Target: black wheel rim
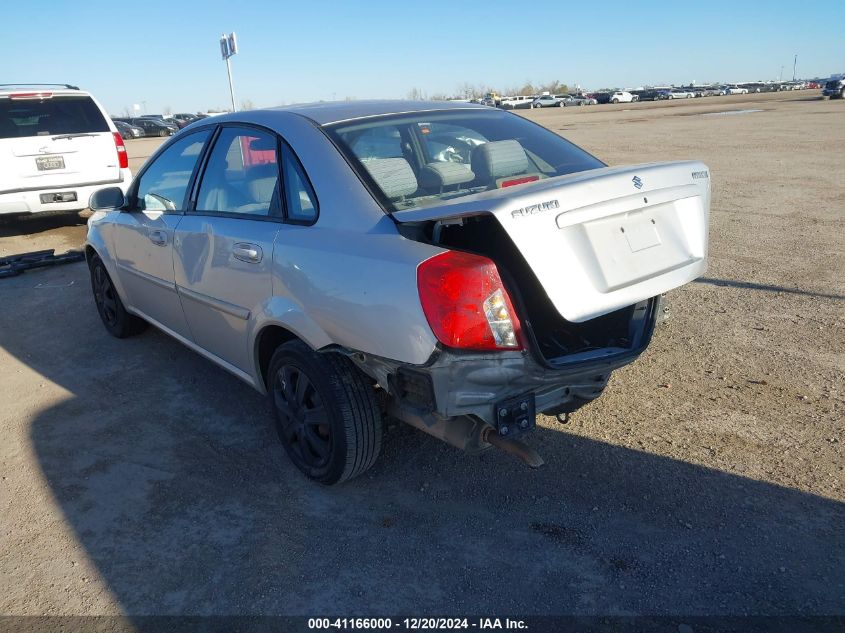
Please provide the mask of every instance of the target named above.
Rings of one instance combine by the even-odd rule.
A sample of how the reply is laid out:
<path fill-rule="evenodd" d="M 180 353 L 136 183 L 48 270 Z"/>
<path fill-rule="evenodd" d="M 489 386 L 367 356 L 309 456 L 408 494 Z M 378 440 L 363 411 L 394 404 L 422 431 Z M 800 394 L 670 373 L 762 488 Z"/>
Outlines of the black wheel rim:
<path fill-rule="evenodd" d="M 311 470 L 325 467 L 330 460 L 333 444 L 331 431 L 327 413 L 317 390 L 306 374 L 299 368 L 293 365 L 283 365 L 276 373 L 273 386 L 273 395 L 277 416 L 279 433 L 291 456 L 298 466 Z"/>
<path fill-rule="evenodd" d="M 102 266 L 95 266 L 93 273 L 94 296 L 97 306 L 102 318 L 107 325 L 115 325 L 117 321 L 117 298 L 109 278 Z"/>

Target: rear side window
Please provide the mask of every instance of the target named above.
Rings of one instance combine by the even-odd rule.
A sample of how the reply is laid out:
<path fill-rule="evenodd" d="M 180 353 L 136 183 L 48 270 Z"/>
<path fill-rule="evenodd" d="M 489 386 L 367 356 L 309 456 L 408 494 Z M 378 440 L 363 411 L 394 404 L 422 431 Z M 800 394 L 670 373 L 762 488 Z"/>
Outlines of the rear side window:
<path fill-rule="evenodd" d="M 272 134 L 251 128 L 225 127 L 221 132 L 214 145 L 202 178 L 196 205 L 197 212 L 235 213 L 259 216 L 280 216 L 278 192 L 279 168 L 277 157 L 277 139 Z"/>
<path fill-rule="evenodd" d="M 297 158 L 286 145 L 283 151 L 283 169 L 286 201 L 286 216 L 288 220 L 299 223 L 312 223 L 317 220 L 318 208 L 316 196 L 310 183 L 305 174 L 302 166 Z"/>
<path fill-rule="evenodd" d="M 136 197 L 138 210 L 161 211 L 178 211 L 184 209 L 184 202 L 191 176 L 210 132 L 206 130 L 201 130 L 184 137 L 171 145 L 144 171 L 139 180 Z"/>
<path fill-rule="evenodd" d="M 108 132 L 109 128 L 105 118 L 99 108 L 89 96 L 55 96 L 43 99 L 0 98 L 0 138 L 13 138 L 70 134 Z"/>

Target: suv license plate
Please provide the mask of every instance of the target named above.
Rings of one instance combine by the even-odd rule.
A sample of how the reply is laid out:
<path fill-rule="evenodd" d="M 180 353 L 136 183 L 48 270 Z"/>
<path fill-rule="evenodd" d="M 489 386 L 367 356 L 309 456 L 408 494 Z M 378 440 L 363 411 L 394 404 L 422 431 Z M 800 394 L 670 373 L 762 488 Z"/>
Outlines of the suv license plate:
<path fill-rule="evenodd" d="M 61 156 L 46 156 L 44 157 L 38 157 L 35 159 L 37 168 L 40 171 L 63 169 L 65 168 L 64 158 Z"/>

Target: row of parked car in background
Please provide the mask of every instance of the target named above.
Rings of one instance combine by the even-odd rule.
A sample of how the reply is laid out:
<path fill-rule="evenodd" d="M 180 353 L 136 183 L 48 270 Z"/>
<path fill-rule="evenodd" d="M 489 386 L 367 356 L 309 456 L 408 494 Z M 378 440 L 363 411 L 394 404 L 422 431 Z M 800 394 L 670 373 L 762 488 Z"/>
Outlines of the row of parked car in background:
<path fill-rule="evenodd" d="M 499 107 L 505 109 L 532 109 L 550 107 L 562 107 L 592 105 L 604 103 L 629 103 L 637 101 L 649 101 L 697 98 L 701 97 L 795 90 L 821 87 L 815 82 L 752 82 L 739 84 L 687 86 L 677 87 L 656 87 L 631 90 L 601 91 L 593 93 L 559 94 L 544 93 L 539 95 L 524 95 L 502 96 L 495 93 L 488 93 L 479 101 L 485 105 Z"/>
<path fill-rule="evenodd" d="M 136 117 L 112 117 L 112 120 L 123 139 L 130 139 L 144 137 L 165 137 L 173 135 L 180 129 L 193 122 L 207 117 L 209 115 L 201 114 L 179 113 L 180 114 L 168 115 L 155 114 Z"/>

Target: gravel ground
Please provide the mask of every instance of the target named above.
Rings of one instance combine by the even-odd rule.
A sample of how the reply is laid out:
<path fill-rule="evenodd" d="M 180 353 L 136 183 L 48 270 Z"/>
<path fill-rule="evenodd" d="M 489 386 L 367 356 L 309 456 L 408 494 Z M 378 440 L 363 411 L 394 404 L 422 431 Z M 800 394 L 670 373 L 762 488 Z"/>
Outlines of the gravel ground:
<path fill-rule="evenodd" d="M 83 263 L 36 271 L 0 282 L 0 613 L 5 614 L 534 614 L 845 614 L 845 352 L 845 185 L 845 102 L 822 101 L 809 92 L 662 103 L 547 110 L 524 113 L 614 164 L 693 158 L 707 162 L 712 172 L 711 261 L 706 277 L 670 294 L 672 316 L 639 361 L 615 373 L 604 396 L 575 414 L 566 426 L 544 417 L 530 442 L 548 462 L 537 472 L 496 451 L 474 459 L 404 426 L 391 429 L 376 468 L 348 485 L 327 489 L 308 483 L 288 463 L 271 431 L 267 406 L 251 389 L 155 330 L 125 341 L 111 339 L 97 320 Z M 85 225 L 62 217 L 0 224 L 0 254 L 80 245 Z M 151 151 L 154 141 L 129 142 L 135 160 Z M 738 109 L 761 110 L 735 115 L 703 114 Z"/>

